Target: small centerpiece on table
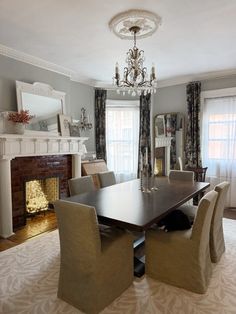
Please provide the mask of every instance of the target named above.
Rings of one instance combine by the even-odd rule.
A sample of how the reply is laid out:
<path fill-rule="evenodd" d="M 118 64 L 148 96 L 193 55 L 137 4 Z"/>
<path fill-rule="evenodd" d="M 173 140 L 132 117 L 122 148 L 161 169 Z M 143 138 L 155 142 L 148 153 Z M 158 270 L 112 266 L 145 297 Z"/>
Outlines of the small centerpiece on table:
<path fill-rule="evenodd" d="M 28 125 L 30 121 L 33 117 L 34 116 L 30 115 L 28 110 L 22 110 L 18 112 L 10 112 L 8 115 L 8 121 L 11 121 L 13 126 L 13 132 L 17 134 L 24 134 L 25 126 L 27 123 Z"/>

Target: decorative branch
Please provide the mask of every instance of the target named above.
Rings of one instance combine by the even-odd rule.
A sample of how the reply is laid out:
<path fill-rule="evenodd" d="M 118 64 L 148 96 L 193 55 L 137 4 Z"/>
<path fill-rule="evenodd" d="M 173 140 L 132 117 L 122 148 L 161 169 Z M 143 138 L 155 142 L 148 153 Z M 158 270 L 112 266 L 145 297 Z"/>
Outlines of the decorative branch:
<path fill-rule="evenodd" d="M 28 110 L 22 110 L 19 112 L 9 113 L 8 116 L 8 120 L 13 122 L 16 123 L 28 124 L 29 122 L 34 116 L 30 115 Z"/>

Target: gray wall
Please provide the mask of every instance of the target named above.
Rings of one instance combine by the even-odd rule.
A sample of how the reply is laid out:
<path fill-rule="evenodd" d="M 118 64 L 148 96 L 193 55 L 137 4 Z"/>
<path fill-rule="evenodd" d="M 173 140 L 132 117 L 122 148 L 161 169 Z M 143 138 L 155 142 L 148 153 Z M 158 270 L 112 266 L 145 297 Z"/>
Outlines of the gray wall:
<path fill-rule="evenodd" d="M 186 84 L 177 85 L 168 87 L 159 88 L 154 96 L 153 111 L 154 116 L 159 113 L 174 112 L 181 112 L 186 114 L 187 110 L 186 99 Z M 226 77 L 204 80 L 201 81 L 202 85 L 201 86 L 202 91 L 212 90 L 225 88 L 236 87 L 236 74 L 231 76 Z"/>
<path fill-rule="evenodd" d="M 66 93 L 66 108 L 67 114 L 71 115 L 75 119 L 79 119 L 80 115 L 80 111 L 83 106 L 89 112 L 94 126 L 94 88 L 77 82 L 72 82 L 69 77 L 22 62 L 0 55 L 0 111 L 17 110 L 16 92 L 15 83 L 16 80 L 23 81 L 29 83 L 40 82 L 48 84 L 56 90 L 62 91 Z M 83 132 L 80 136 L 87 136 L 90 138 L 86 143 L 88 151 L 94 151 L 94 127 L 91 131 Z"/>
<path fill-rule="evenodd" d="M 67 113 L 75 119 L 79 119 L 80 117 L 81 108 L 85 107 L 88 114 L 90 114 L 91 121 L 94 125 L 94 88 L 80 83 L 71 81 L 69 77 L 22 62 L 0 55 L 0 111 L 16 110 L 17 108 L 15 85 L 16 80 L 22 81 L 30 83 L 37 82 L 42 82 L 50 85 L 56 90 L 64 91 L 66 94 L 66 103 Z M 181 112 L 186 114 L 186 84 L 160 88 L 157 90 L 157 94 L 153 95 L 153 116 L 159 113 L 172 112 Z M 202 91 L 218 89 L 236 86 L 236 75 L 226 77 L 207 80 L 202 80 Z M 90 131 L 81 132 L 81 136 L 88 136 L 89 138 L 86 144 L 88 151 L 95 151 L 95 139 L 94 126 Z M 109 90 L 107 96 L 110 99 L 137 99 L 137 97 L 118 95 L 115 91 Z"/>
<path fill-rule="evenodd" d="M 89 114 L 90 121 L 94 127 L 90 130 L 84 131 L 81 132 L 81 136 L 89 137 L 89 141 L 86 142 L 86 146 L 88 151 L 92 151 L 95 152 L 95 130 L 94 125 L 95 127 L 94 118 L 94 102 L 95 92 L 94 88 L 87 85 L 81 84 L 80 83 L 71 81 L 70 84 L 70 102 L 69 115 L 70 115 L 75 119 L 80 119 L 81 112 L 81 108 L 84 107 L 86 110 L 87 115 Z"/>

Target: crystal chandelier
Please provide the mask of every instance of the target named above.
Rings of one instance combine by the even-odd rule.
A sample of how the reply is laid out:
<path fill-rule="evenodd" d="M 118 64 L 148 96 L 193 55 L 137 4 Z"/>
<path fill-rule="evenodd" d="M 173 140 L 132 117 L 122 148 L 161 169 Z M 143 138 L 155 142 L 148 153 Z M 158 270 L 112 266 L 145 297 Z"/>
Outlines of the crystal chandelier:
<path fill-rule="evenodd" d="M 152 66 L 150 75 L 148 77 L 147 68 L 143 66 L 144 60 L 145 60 L 144 55 L 144 51 L 137 48 L 136 43 L 136 35 L 140 30 L 140 26 L 133 26 L 128 30 L 134 35 L 134 46 L 127 52 L 127 56 L 126 61 L 127 65 L 124 69 L 123 79 L 120 81 L 119 66 L 116 62 L 115 71 L 115 75 L 113 79 L 113 84 L 118 87 L 117 91 L 119 94 L 121 90 L 124 95 L 126 91 L 133 96 L 137 95 L 141 95 L 143 91 L 145 96 L 148 93 L 156 93 L 157 83 L 154 64 Z"/>

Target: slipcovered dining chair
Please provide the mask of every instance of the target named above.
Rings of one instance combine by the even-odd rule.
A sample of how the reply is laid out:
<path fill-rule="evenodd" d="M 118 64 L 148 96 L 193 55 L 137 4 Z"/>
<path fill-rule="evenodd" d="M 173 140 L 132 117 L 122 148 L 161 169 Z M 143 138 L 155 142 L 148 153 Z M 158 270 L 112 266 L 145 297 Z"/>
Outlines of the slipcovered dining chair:
<path fill-rule="evenodd" d="M 72 178 L 68 180 L 69 189 L 70 193 L 70 196 L 77 195 L 79 194 L 88 192 L 96 190 L 95 189 L 95 188 L 93 180 L 91 176 L 84 176 L 82 177 Z"/>
<path fill-rule="evenodd" d="M 194 172 L 192 171 L 173 170 L 170 170 L 169 175 L 169 180 L 177 180 L 184 181 L 192 183 L 194 182 Z M 193 204 L 193 199 L 190 199 L 184 204 L 192 206 L 191 205 Z"/>
<path fill-rule="evenodd" d="M 102 172 L 98 173 L 99 183 L 100 181 L 100 186 L 101 188 L 109 186 L 116 184 L 116 180 L 115 175 L 113 171 L 104 171 L 106 172 Z"/>
<path fill-rule="evenodd" d="M 230 183 L 225 181 L 215 186 L 215 191 L 218 192 L 218 196 L 213 214 L 211 225 L 210 238 L 210 246 L 211 260 L 215 263 L 219 261 L 222 255 L 225 251 L 225 245 L 223 229 L 223 224 L 222 226 L 223 219 L 223 215 L 226 203 L 227 194 L 229 189 Z"/>
<path fill-rule="evenodd" d="M 178 180 L 185 181 L 194 182 L 194 172 L 192 171 L 188 171 L 174 170 L 170 170 L 169 175 L 169 180 Z"/>
<path fill-rule="evenodd" d="M 153 278 L 172 285 L 183 288 L 190 291 L 201 294 L 206 292 L 212 272 L 212 268 L 209 245 L 209 238 L 212 215 L 218 193 L 214 191 L 210 191 L 200 201 L 195 221 L 191 229 L 180 231 L 165 232 L 162 230 L 147 230 L 145 242 L 146 264 L 145 266 L 147 275 Z"/>
<path fill-rule="evenodd" d="M 217 185 L 216 185 L 214 189 L 218 194 L 217 200 L 214 209 L 211 223 L 210 236 L 210 248 L 211 260 L 215 263 L 219 261 L 221 257 L 225 250 L 225 246 L 223 228 L 222 221 L 223 223 L 223 215 L 225 207 L 227 195 L 229 189 L 230 183 L 225 181 Z M 195 218 L 197 211 L 197 206 L 191 205 L 193 206 L 182 205 L 179 209 L 186 214 L 191 221 Z"/>
<path fill-rule="evenodd" d="M 55 207 L 58 223 L 61 254 L 60 271 L 58 287 L 58 297 L 82 311 L 89 314 L 98 313 L 109 304 L 131 285 L 133 278 L 133 255 L 132 236 L 124 231 L 116 228 L 111 228 L 105 232 L 99 232 L 97 218 L 95 208 L 82 204 L 59 200 L 55 202 Z"/>

